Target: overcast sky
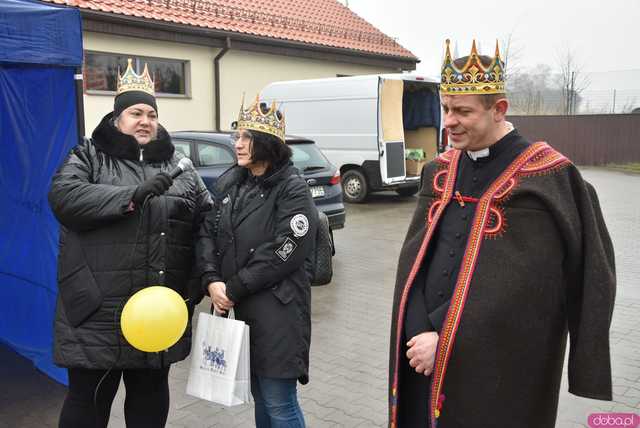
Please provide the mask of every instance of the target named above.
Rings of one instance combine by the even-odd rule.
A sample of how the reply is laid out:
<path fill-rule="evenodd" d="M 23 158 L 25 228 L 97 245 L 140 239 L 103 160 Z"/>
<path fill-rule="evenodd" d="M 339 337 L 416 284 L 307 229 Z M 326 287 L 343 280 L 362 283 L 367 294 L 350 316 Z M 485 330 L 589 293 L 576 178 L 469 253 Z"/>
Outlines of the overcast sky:
<path fill-rule="evenodd" d="M 473 37 L 480 42 L 482 53 L 493 55 L 496 38 L 502 41 L 512 35 L 512 48 L 518 52 L 517 62 L 519 67 L 529 67 L 543 62 L 558 69 L 558 55 L 570 48 L 587 72 L 640 69 L 640 0 L 539 0 L 527 1 L 483 0 L 479 1 L 461 0 L 435 2 L 426 0 L 348 0 L 349 8 L 420 57 L 417 71 L 427 75 L 439 75 L 445 39 L 449 38 L 458 43 L 458 52 L 460 56 L 468 55 Z M 640 81 L 635 87 L 640 88 Z"/>

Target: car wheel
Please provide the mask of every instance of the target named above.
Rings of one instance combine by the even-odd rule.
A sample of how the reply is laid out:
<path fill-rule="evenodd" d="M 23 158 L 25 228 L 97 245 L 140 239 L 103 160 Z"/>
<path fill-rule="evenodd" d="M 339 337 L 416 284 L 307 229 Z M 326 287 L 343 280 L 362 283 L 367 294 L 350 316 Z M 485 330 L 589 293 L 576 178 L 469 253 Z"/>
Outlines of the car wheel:
<path fill-rule="evenodd" d="M 332 256 L 335 256 L 336 251 L 335 246 L 335 242 L 333 233 L 333 229 L 331 228 L 329 228 L 330 235 L 332 248 Z"/>
<path fill-rule="evenodd" d="M 363 173 L 357 169 L 352 169 L 343 174 L 341 180 L 343 192 L 343 198 L 345 202 L 352 203 L 361 203 L 365 201 L 368 191 L 368 187 L 366 179 Z"/>
<path fill-rule="evenodd" d="M 414 187 L 408 187 L 400 188 L 396 189 L 396 193 L 400 196 L 407 197 L 415 195 L 418 191 L 420 187 L 416 186 Z"/>
<path fill-rule="evenodd" d="M 312 286 L 316 286 L 325 285 L 330 283 L 333 275 L 332 258 L 333 245 L 331 233 L 327 216 L 320 211 L 318 217 L 319 220 L 316 241 L 316 250 L 313 277 L 311 283 Z"/>

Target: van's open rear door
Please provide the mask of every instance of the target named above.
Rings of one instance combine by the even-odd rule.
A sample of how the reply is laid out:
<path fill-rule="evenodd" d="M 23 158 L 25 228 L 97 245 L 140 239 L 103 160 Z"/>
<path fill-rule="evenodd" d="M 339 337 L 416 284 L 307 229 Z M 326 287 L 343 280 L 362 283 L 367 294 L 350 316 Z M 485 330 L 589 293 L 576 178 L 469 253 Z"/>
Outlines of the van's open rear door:
<path fill-rule="evenodd" d="M 405 151 L 402 102 L 404 81 L 400 80 L 393 80 L 380 78 L 378 92 L 378 136 L 380 168 L 381 177 L 384 184 L 390 184 L 405 180 Z"/>

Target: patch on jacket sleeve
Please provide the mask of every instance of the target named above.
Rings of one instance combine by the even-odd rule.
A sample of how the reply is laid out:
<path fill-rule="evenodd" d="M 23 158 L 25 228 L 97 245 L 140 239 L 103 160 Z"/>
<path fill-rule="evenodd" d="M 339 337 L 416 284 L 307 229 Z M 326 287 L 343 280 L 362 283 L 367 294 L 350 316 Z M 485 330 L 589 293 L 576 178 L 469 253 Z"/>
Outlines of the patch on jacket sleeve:
<path fill-rule="evenodd" d="M 297 248 L 297 244 L 291 238 L 287 237 L 283 243 L 275 252 L 276 254 L 281 260 L 286 261 L 295 250 Z"/>
<path fill-rule="evenodd" d="M 290 226 L 293 233 L 295 237 L 302 237 L 306 235 L 309 229 L 309 222 L 307 218 L 304 214 L 297 214 L 290 220 Z"/>

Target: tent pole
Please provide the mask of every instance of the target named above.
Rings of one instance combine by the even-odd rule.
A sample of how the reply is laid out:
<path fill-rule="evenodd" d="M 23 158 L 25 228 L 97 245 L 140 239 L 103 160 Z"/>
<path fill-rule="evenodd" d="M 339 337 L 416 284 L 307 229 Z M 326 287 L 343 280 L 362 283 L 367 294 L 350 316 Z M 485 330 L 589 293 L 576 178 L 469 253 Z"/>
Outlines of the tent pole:
<path fill-rule="evenodd" d="M 76 72 L 74 76 L 75 81 L 76 85 L 76 106 L 77 128 L 79 138 L 83 138 L 85 135 L 84 112 L 83 93 L 83 81 L 82 66 L 76 68 Z"/>

